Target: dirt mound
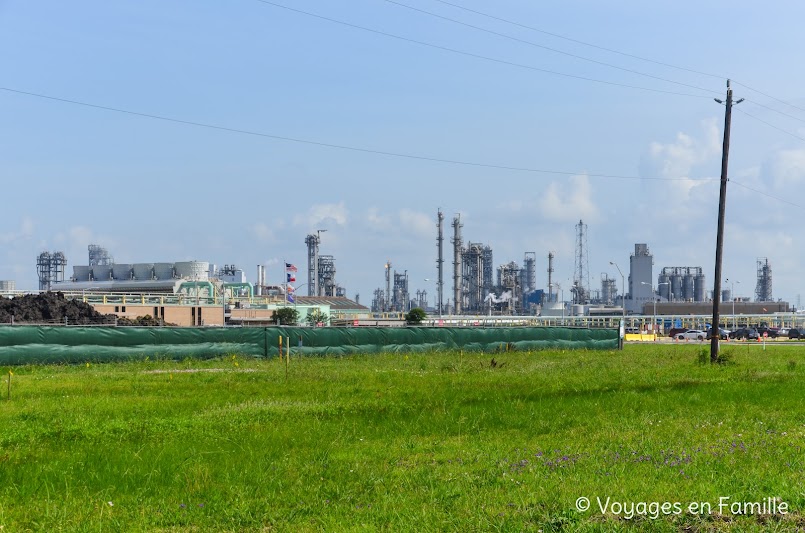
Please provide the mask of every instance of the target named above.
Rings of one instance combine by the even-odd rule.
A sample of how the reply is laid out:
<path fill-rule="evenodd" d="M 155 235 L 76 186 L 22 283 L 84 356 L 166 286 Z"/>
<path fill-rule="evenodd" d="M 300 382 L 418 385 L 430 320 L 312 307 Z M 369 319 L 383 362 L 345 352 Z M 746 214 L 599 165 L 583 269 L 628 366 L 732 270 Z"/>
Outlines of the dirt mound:
<path fill-rule="evenodd" d="M 34 295 L 26 295 L 9 298 L 0 297 L 0 324 L 19 323 L 49 324 L 54 323 L 66 323 L 72 325 L 105 324 L 115 324 L 115 315 L 105 315 L 98 312 L 90 305 L 81 301 L 66 298 L 62 292 L 47 292 Z"/>
<path fill-rule="evenodd" d="M 134 319 L 123 317 L 119 318 L 117 324 L 119 326 L 161 326 L 166 325 L 171 326 L 176 325 L 171 323 L 165 323 L 159 319 L 153 317 L 149 315 L 141 316 Z"/>

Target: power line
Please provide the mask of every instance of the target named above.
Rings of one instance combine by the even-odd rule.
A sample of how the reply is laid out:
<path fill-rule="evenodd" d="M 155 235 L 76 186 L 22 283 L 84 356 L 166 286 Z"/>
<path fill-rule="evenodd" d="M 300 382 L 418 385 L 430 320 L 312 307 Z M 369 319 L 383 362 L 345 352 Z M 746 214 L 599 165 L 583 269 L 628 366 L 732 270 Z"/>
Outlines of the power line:
<path fill-rule="evenodd" d="M 729 181 L 735 185 L 743 188 L 753 192 L 760 195 L 764 196 L 801 209 L 805 209 L 805 207 L 782 198 L 767 193 L 761 190 L 754 188 L 731 179 Z"/>
<path fill-rule="evenodd" d="M 386 2 L 439 19 L 514 41 L 570 57 L 630 73 L 673 84 L 685 87 L 699 90 L 713 94 L 719 94 L 712 90 L 694 85 L 676 81 L 635 70 L 627 68 L 575 54 L 502 33 L 454 19 L 402 3 L 395 0 L 383 0 Z"/>
<path fill-rule="evenodd" d="M 735 83 L 761 95 L 793 108 L 805 112 L 805 108 L 799 107 L 795 105 L 756 89 L 742 83 L 736 81 Z"/>
<path fill-rule="evenodd" d="M 553 75 L 613 86 L 651 92 L 698 98 L 710 98 L 710 96 L 678 92 L 632 85 L 551 70 L 495 58 L 439 45 L 386 32 L 298 9 L 266 0 L 254 0 L 261 3 L 347 27 L 383 36 L 464 56 L 505 65 Z"/>
<path fill-rule="evenodd" d="M 692 73 L 720 79 L 725 79 L 727 76 L 713 74 L 675 65 L 668 63 L 620 51 L 551 32 L 523 24 L 507 19 L 472 9 L 444 0 L 433 0 L 443 4 L 492 19 L 526 29 L 593 48 L 605 51 L 626 57 L 675 69 Z"/>
<path fill-rule="evenodd" d="M 656 60 L 598 45 L 538 28 L 469 8 L 444 0 L 432 0 L 442 4 L 515 26 L 593 48 L 630 58 L 678 70 L 721 79 L 732 77 L 701 71 Z M 732 79 L 733 83 L 780 103 L 801 111 L 805 112 L 805 108 L 797 106 L 753 87 Z M 767 108 L 773 111 L 780 112 L 771 108 Z M 761 105 L 756 102 L 752 102 L 757 105 Z M 672 83 L 677 83 L 668 79 Z"/>
<path fill-rule="evenodd" d="M 774 129 L 800 140 L 805 142 L 805 138 L 799 136 L 789 131 L 774 125 L 768 122 L 741 109 L 735 108 L 743 114 Z"/>
<path fill-rule="evenodd" d="M 746 100 L 749 102 L 757 106 L 773 112 L 800 122 L 805 122 L 805 119 L 784 112 L 766 105 L 760 103 L 753 100 Z"/>
<path fill-rule="evenodd" d="M 4 87 L 0 87 L 2 91 L 68 104 L 167 122 L 202 128 L 265 138 L 322 147 L 392 157 L 465 166 L 529 173 L 536 173 L 569 176 L 585 175 L 589 177 L 615 179 L 647 181 L 693 181 L 704 182 L 713 181 L 715 178 L 689 178 L 649 177 L 542 169 L 505 165 L 501 165 L 425 156 L 331 143 L 291 137 L 235 128 L 135 111 L 25 91 Z"/>

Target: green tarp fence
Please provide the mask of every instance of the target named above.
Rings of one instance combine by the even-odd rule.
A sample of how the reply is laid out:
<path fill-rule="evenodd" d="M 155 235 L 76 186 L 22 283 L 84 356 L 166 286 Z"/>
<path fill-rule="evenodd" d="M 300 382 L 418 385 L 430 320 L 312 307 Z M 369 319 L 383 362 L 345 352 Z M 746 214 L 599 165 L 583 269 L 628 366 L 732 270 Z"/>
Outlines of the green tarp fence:
<path fill-rule="evenodd" d="M 291 353 L 305 355 L 340 355 L 391 352 L 415 352 L 462 349 L 468 351 L 492 352 L 501 350 L 580 349 L 618 349 L 618 331 L 614 329 L 594 329 L 551 327 L 474 328 L 439 328 L 417 327 L 395 328 L 312 328 L 290 327 L 244 328 L 102 327 L 0 326 L 0 365 L 94 362 L 151 358 L 207 358 L 234 354 L 261 357 L 278 357 L 280 336 L 285 349 L 290 344 Z"/>

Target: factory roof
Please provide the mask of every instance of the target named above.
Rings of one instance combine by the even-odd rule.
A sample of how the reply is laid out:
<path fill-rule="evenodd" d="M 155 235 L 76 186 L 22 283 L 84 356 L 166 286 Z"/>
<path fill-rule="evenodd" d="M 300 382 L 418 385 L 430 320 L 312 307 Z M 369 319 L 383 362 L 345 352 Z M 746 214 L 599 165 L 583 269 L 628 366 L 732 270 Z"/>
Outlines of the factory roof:
<path fill-rule="evenodd" d="M 368 312 L 369 308 L 345 297 L 311 296 L 296 296 L 295 299 L 296 303 L 302 305 L 328 305 L 332 311 L 355 310 L 364 310 Z"/>
<path fill-rule="evenodd" d="M 180 284 L 188 280 L 176 279 L 170 279 L 168 280 L 132 280 L 88 281 L 69 281 L 54 283 L 51 288 L 52 291 L 75 292 L 85 291 L 88 292 L 110 292 L 155 293 L 163 292 L 176 293 Z"/>

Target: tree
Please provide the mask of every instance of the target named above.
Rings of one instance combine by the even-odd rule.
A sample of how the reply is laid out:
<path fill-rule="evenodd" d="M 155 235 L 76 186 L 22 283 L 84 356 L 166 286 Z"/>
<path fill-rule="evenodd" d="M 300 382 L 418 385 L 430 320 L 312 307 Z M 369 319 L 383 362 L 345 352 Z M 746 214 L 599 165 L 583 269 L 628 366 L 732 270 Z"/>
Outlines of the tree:
<path fill-rule="evenodd" d="M 291 307 L 282 307 L 275 310 L 273 316 L 274 322 L 278 321 L 280 325 L 297 325 L 299 320 L 299 312 L 295 308 Z"/>
<path fill-rule="evenodd" d="M 328 315 L 317 308 L 310 311 L 307 315 L 305 319 L 306 323 L 310 326 L 315 326 L 321 323 L 327 325 L 329 321 Z"/>
<path fill-rule="evenodd" d="M 422 309 L 417 307 L 410 310 L 405 316 L 407 324 L 412 325 L 417 325 L 423 322 L 427 316 L 427 313 Z"/>

